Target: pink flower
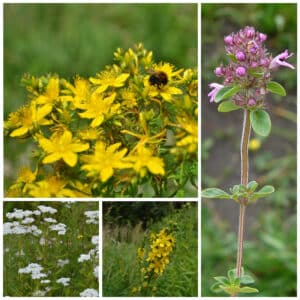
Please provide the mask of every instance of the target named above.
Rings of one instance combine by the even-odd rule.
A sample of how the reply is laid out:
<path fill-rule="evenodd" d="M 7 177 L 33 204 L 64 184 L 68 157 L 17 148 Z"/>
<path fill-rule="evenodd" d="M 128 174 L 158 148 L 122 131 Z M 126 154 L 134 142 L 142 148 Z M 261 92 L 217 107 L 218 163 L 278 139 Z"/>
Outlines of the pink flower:
<path fill-rule="evenodd" d="M 225 37 L 224 40 L 225 44 L 228 45 L 232 45 L 233 41 L 233 37 L 230 35 L 229 35 Z"/>
<path fill-rule="evenodd" d="M 285 60 L 294 55 L 292 54 L 294 53 L 288 54 L 288 50 L 286 49 L 284 52 L 278 55 L 270 62 L 269 69 L 275 69 L 279 67 L 280 66 L 288 67 L 292 69 L 295 69 L 294 66 L 286 62 Z"/>
<path fill-rule="evenodd" d="M 217 83 L 210 83 L 208 87 L 213 89 L 208 93 L 208 95 L 210 98 L 210 103 L 214 102 L 216 94 L 219 93 L 217 92 L 225 86 Z"/>
<path fill-rule="evenodd" d="M 254 106 L 256 104 L 256 100 L 252 98 L 251 97 L 248 101 L 248 105 L 250 106 Z"/>
<path fill-rule="evenodd" d="M 236 75 L 241 76 L 242 77 L 246 75 L 246 69 L 243 67 L 238 67 L 236 70 Z"/>
<path fill-rule="evenodd" d="M 217 67 L 215 70 L 215 75 L 219 77 L 223 76 L 224 74 L 222 68 L 223 67 Z"/>

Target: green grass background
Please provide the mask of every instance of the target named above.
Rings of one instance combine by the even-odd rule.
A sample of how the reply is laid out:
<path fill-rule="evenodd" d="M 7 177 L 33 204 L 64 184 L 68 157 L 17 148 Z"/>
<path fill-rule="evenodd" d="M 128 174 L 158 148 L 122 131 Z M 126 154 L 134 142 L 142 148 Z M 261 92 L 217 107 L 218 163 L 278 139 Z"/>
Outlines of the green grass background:
<path fill-rule="evenodd" d="M 4 119 L 11 112 L 26 102 L 26 91 L 20 85 L 20 81 L 24 73 L 30 73 L 36 76 L 41 76 L 48 73 L 55 73 L 70 80 L 76 74 L 86 77 L 93 75 L 102 69 L 106 65 L 113 63 L 113 53 L 117 47 L 127 48 L 132 47 L 135 43 L 143 42 L 146 48 L 153 51 L 155 61 L 167 61 L 179 67 L 195 67 L 197 63 L 197 4 L 109 4 L 4 4 Z M 16 142 L 6 138 L 4 142 L 5 160 L 5 183 L 9 184 L 16 175 L 16 170 L 27 161 L 32 149 L 26 142 Z"/>

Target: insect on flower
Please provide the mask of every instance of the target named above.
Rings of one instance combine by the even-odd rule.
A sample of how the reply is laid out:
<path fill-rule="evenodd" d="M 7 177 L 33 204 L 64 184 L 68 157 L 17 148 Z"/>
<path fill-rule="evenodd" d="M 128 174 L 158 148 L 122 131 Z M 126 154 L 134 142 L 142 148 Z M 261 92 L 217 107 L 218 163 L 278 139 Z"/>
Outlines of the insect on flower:
<path fill-rule="evenodd" d="M 150 85 L 156 86 L 156 87 L 160 88 L 168 83 L 168 77 L 166 73 L 162 71 L 156 71 L 152 69 L 149 69 L 148 71 L 151 76 L 149 77 L 149 81 Z"/>

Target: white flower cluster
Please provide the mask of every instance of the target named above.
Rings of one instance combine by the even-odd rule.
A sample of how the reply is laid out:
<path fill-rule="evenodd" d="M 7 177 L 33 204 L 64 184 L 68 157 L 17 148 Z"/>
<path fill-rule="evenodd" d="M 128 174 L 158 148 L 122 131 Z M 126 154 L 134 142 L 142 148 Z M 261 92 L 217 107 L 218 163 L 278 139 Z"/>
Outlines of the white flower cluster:
<path fill-rule="evenodd" d="M 49 206 L 40 205 L 39 207 L 38 205 L 39 210 L 43 213 L 55 214 L 57 211 L 58 210 Z"/>
<path fill-rule="evenodd" d="M 61 277 L 63 278 L 59 278 L 59 279 L 55 281 L 58 283 L 62 284 L 64 286 L 68 286 L 70 282 L 70 278 Z"/>
<path fill-rule="evenodd" d="M 58 233 L 58 235 L 65 235 L 67 229 L 65 224 L 61 223 L 57 223 L 59 224 L 52 225 L 49 227 L 51 231 L 57 231 Z"/>
<path fill-rule="evenodd" d="M 60 259 L 58 259 L 57 264 L 58 267 L 62 267 L 67 264 L 69 264 L 70 260 L 69 262 L 69 259 L 64 259 L 66 260 Z"/>
<path fill-rule="evenodd" d="M 87 218 L 86 223 L 89 224 L 98 224 L 99 222 L 99 211 L 97 210 L 95 211 L 87 211 L 84 213 Z"/>
<path fill-rule="evenodd" d="M 39 236 L 42 232 L 38 227 L 34 225 L 28 226 L 21 225 L 18 221 L 13 221 L 15 222 L 7 222 L 3 224 L 3 233 L 4 235 L 15 234 L 32 234 L 35 236 Z"/>
<path fill-rule="evenodd" d="M 97 236 L 93 236 L 91 240 L 92 244 L 96 245 L 94 246 L 96 247 L 92 249 L 87 253 L 89 254 L 81 254 L 79 258 L 78 257 L 78 262 L 82 262 L 90 260 L 94 257 L 96 259 L 98 259 L 99 255 L 99 237 Z"/>
<path fill-rule="evenodd" d="M 25 210 L 25 211 L 21 209 L 17 209 L 15 208 L 13 212 L 10 212 L 6 213 L 6 217 L 9 219 L 14 219 L 12 218 L 19 219 L 23 219 L 25 217 L 29 217 L 33 215 L 41 215 L 41 212 L 38 210 L 31 211 L 29 210 Z"/>
<path fill-rule="evenodd" d="M 44 268 L 40 265 L 36 263 L 30 263 L 27 267 L 23 268 L 20 268 L 18 271 L 19 274 L 31 274 L 32 279 L 38 279 L 47 277 L 47 274 L 41 272 L 43 269 Z"/>
<path fill-rule="evenodd" d="M 98 291 L 94 289 L 89 288 L 87 289 L 86 289 L 82 292 L 80 293 L 80 297 L 98 297 L 99 295 Z"/>
<path fill-rule="evenodd" d="M 94 272 L 93 273 L 96 278 L 99 278 L 99 266 L 97 266 L 94 268 Z"/>
<path fill-rule="evenodd" d="M 55 219 L 51 218 L 44 218 L 44 220 L 43 218 L 44 222 L 51 223 L 57 223 L 57 221 Z"/>

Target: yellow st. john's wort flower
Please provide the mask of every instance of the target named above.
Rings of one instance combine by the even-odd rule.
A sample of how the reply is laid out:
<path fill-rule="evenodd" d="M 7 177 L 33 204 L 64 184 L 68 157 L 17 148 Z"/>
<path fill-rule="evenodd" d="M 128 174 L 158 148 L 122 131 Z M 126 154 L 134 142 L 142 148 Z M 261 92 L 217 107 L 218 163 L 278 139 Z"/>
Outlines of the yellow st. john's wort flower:
<path fill-rule="evenodd" d="M 151 149 L 145 147 L 145 145 L 138 145 L 140 146 L 136 147 L 136 151 L 135 151 L 125 158 L 124 159 L 125 162 L 129 162 L 132 164 L 131 168 L 132 168 L 142 177 L 146 176 L 147 168 L 152 174 L 159 175 L 164 175 L 165 173 L 164 166 L 164 162 L 160 157 L 154 156 L 153 155 L 153 151 L 151 151 Z"/>
<path fill-rule="evenodd" d="M 87 171 L 87 177 L 99 177 L 102 182 L 106 182 L 114 173 L 114 169 L 118 169 L 129 168 L 132 164 L 124 163 L 123 159 L 127 151 L 126 147 L 119 151 L 116 150 L 120 148 L 121 143 L 117 143 L 107 146 L 104 142 L 98 141 L 95 146 L 95 150 L 93 154 L 89 155 L 85 155 L 81 157 L 82 160 L 85 164 L 80 169 Z"/>
<path fill-rule="evenodd" d="M 162 63 L 153 66 L 153 69 L 151 69 L 152 75 L 149 75 L 144 78 L 144 83 L 145 89 L 150 97 L 154 97 L 161 96 L 163 100 L 168 101 L 166 102 L 171 102 L 172 98 L 172 95 L 178 95 L 183 94 L 182 90 L 172 85 L 176 82 L 175 78 L 179 76 L 183 69 L 177 71 L 173 71 L 174 68 L 175 67 L 168 63 Z M 157 79 L 152 82 L 151 79 L 154 76 L 158 76 Z M 160 78 L 164 79 L 160 82 Z"/>
<path fill-rule="evenodd" d="M 30 105 L 22 106 L 15 112 L 9 114 L 9 118 L 5 125 L 6 128 L 17 128 L 10 133 L 10 137 L 22 137 L 29 133 L 33 129 L 39 126 L 43 126 L 52 124 L 53 122 L 44 118 L 52 111 L 52 107 L 48 105 L 42 106 L 44 107 L 37 108 L 35 102 L 32 102 Z"/>
<path fill-rule="evenodd" d="M 89 143 L 82 143 L 73 140 L 72 133 L 66 130 L 62 134 L 54 133 L 49 139 L 42 137 L 37 137 L 39 144 L 48 155 L 42 160 L 44 164 L 52 163 L 61 159 L 67 164 L 71 167 L 73 167 L 76 165 L 78 157 L 77 153 L 87 150 L 89 147 Z"/>
<path fill-rule="evenodd" d="M 35 197 L 40 198 L 61 197 L 75 197 L 75 195 L 72 190 L 64 187 L 67 185 L 67 182 L 62 179 L 60 179 L 55 176 L 52 176 L 45 179 L 35 183 L 35 184 L 30 187 L 29 195 Z"/>
<path fill-rule="evenodd" d="M 110 70 L 108 71 L 104 71 L 100 73 L 97 74 L 96 77 L 90 77 L 89 79 L 91 83 L 98 86 L 95 91 L 95 93 L 101 93 L 107 90 L 108 87 L 120 87 L 124 86 L 125 82 L 129 76 L 131 74 L 126 73 L 118 74 L 114 70 Z"/>
<path fill-rule="evenodd" d="M 57 101 L 59 97 L 59 79 L 55 77 L 51 77 L 47 85 L 44 93 L 36 98 L 37 105 L 38 104 L 40 104 L 44 106 L 49 106 L 50 104 L 51 108 L 52 108 L 56 100 Z"/>
<path fill-rule="evenodd" d="M 116 92 L 107 97 L 103 98 L 103 95 L 102 95 L 95 92 L 91 95 L 91 97 L 88 103 L 86 103 L 85 107 L 85 111 L 78 114 L 82 118 L 93 119 L 90 125 L 90 126 L 94 128 L 101 125 L 105 119 L 106 118 L 112 116 L 118 112 L 120 105 L 121 104 L 113 104 L 114 101 L 116 96 Z"/>
<path fill-rule="evenodd" d="M 143 260 L 145 253 L 145 249 L 141 247 L 139 249 L 138 247 L 137 253 L 137 257 L 141 260 Z"/>

